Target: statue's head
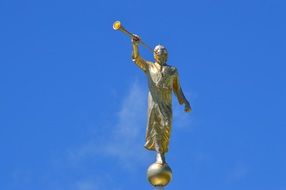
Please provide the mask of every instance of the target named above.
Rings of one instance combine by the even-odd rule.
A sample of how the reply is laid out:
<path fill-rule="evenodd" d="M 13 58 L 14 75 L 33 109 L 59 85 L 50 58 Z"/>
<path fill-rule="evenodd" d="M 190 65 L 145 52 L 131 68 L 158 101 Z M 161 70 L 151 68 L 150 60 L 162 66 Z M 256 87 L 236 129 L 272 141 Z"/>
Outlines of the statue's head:
<path fill-rule="evenodd" d="M 164 65 L 167 61 L 168 57 L 168 53 L 166 48 L 165 47 L 161 45 L 157 45 L 154 49 L 154 58 L 158 64 L 159 63 L 160 65 Z"/>

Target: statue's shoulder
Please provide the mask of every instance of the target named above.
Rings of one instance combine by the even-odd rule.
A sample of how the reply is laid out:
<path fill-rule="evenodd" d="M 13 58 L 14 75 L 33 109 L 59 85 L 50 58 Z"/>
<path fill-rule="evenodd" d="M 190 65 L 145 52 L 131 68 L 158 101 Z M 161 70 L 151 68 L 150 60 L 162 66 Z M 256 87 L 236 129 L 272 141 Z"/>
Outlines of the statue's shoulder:
<path fill-rule="evenodd" d="M 168 72 L 172 74 L 177 74 L 178 72 L 176 67 L 169 65 L 165 66 L 168 68 Z"/>
<path fill-rule="evenodd" d="M 154 63 L 151 61 L 146 61 L 146 63 L 148 70 L 153 67 Z"/>

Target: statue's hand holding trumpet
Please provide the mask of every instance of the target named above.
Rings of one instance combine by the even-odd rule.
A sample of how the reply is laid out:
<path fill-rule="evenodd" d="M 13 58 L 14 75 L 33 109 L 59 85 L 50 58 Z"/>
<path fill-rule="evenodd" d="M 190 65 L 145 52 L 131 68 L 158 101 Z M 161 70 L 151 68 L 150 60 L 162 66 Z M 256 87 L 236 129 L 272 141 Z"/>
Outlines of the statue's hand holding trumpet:
<path fill-rule="evenodd" d="M 153 48 L 152 48 L 143 42 L 138 35 L 132 33 L 125 29 L 122 25 L 120 21 L 115 21 L 113 25 L 113 29 L 116 30 L 118 30 L 122 32 L 130 37 L 133 43 L 138 44 L 136 45 L 142 44 L 142 45 L 153 53 Z"/>
<path fill-rule="evenodd" d="M 140 44 L 141 39 L 140 38 L 138 35 L 134 34 L 133 35 L 131 39 L 132 43 L 136 44 L 136 45 Z"/>

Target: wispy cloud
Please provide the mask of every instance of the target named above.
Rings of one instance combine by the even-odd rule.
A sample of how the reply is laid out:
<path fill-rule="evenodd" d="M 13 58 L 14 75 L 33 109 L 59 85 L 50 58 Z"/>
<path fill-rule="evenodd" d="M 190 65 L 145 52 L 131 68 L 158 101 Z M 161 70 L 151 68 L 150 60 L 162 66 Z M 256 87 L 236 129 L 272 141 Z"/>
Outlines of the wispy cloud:
<path fill-rule="evenodd" d="M 117 114 L 117 119 L 112 126 L 105 127 L 107 130 L 105 134 L 101 134 L 104 136 L 96 136 L 89 140 L 77 149 L 69 151 L 69 156 L 70 160 L 78 162 L 82 160 L 87 159 L 91 157 L 112 157 L 116 160 L 120 162 L 120 165 L 128 169 L 130 169 L 136 165 L 144 163 L 144 160 L 148 159 L 148 155 L 143 147 L 144 143 L 145 132 L 146 124 L 146 111 L 147 107 L 146 102 L 147 100 L 146 91 L 135 81 L 131 86 Z"/>
<path fill-rule="evenodd" d="M 104 149 L 104 153 L 111 156 L 116 157 L 125 166 L 129 168 L 131 165 L 138 164 L 142 163 L 148 157 L 143 147 L 145 134 L 146 120 L 146 108 L 147 110 L 146 101 L 147 101 L 146 90 L 143 90 L 138 84 L 138 82 L 134 82 L 131 87 L 128 94 L 124 100 L 121 108 L 118 114 L 118 121 L 110 140 L 106 145 Z"/>

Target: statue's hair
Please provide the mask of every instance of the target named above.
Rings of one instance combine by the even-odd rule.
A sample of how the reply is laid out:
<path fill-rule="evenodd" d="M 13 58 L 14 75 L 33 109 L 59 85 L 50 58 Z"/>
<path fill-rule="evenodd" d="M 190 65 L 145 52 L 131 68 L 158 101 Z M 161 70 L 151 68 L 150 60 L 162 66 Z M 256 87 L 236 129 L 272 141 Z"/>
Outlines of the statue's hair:
<path fill-rule="evenodd" d="M 167 49 L 162 45 L 158 44 L 160 45 L 158 45 L 154 48 L 154 52 L 159 55 L 164 54 L 166 54 L 167 56 L 168 52 Z"/>

